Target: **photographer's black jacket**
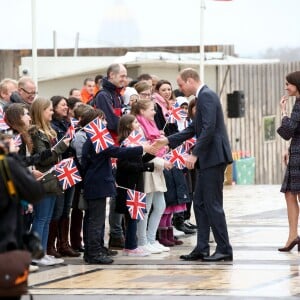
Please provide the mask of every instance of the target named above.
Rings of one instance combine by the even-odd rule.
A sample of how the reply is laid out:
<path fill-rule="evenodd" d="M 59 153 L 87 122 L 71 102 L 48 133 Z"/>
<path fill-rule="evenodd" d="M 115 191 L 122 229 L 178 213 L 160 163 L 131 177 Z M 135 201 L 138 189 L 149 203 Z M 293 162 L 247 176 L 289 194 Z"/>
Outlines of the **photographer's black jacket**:
<path fill-rule="evenodd" d="M 0 171 L 0 253 L 10 250 L 16 249 L 20 249 L 20 244 L 17 240 L 17 220 L 21 218 L 21 206 L 16 200 L 12 200 L 9 196 Z M 35 203 L 44 197 L 44 191 L 40 182 L 38 182 L 23 164 L 16 154 L 8 154 L 6 157 L 11 174 L 12 180 L 17 191 L 19 198 L 26 200 L 30 203 Z"/>

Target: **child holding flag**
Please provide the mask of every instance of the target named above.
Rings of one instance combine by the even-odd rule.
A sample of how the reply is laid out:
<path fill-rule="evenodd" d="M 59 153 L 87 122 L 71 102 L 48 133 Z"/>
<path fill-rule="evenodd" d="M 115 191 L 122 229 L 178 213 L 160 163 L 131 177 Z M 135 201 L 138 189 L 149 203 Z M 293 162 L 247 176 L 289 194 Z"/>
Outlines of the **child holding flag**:
<path fill-rule="evenodd" d="M 114 261 L 108 254 L 103 244 L 103 230 L 105 222 L 106 212 L 106 198 L 116 196 L 116 188 L 112 170 L 111 158 L 128 159 L 141 156 L 145 151 L 154 155 L 153 147 L 148 144 L 143 144 L 143 146 L 129 147 L 130 148 L 114 146 L 114 142 L 109 134 L 105 125 L 106 124 L 104 112 L 97 110 L 87 112 L 93 117 L 92 121 L 82 129 L 88 134 L 88 140 L 84 143 L 82 151 L 82 168 L 84 180 L 84 196 L 86 203 L 86 207 L 83 225 L 83 237 L 85 246 L 84 255 L 84 259 L 87 263 L 94 264 L 109 264 Z"/>
<path fill-rule="evenodd" d="M 146 154 L 128 159 L 119 159 L 117 162 L 117 166 L 116 181 L 118 185 L 116 203 L 116 212 L 120 213 L 125 215 L 126 228 L 125 235 L 125 248 L 123 251 L 123 255 L 134 256 L 148 256 L 150 253 L 142 248 L 137 246 L 136 234 L 137 230 L 137 224 L 139 215 L 137 216 L 131 216 L 128 211 L 128 208 L 126 204 L 127 196 L 127 190 L 132 189 L 136 191 L 143 192 L 144 188 L 143 172 L 153 172 L 154 168 L 154 163 L 149 161 L 153 159 L 153 155 Z M 119 123 L 119 141 L 120 145 L 125 145 L 128 147 L 132 147 L 146 142 L 136 117 L 130 114 L 128 114 L 121 117 Z M 142 210 L 138 206 L 136 210 Z M 141 219 L 144 218 L 142 213 Z M 131 140 L 130 137 L 134 137 Z"/>

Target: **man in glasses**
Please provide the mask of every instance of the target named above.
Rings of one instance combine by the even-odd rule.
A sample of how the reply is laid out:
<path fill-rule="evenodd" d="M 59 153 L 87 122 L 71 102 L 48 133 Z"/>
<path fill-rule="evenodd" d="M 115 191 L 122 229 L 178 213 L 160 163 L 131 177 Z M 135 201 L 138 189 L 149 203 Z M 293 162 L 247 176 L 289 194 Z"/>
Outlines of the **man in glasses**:
<path fill-rule="evenodd" d="M 18 90 L 11 95 L 10 99 L 11 103 L 24 103 L 30 105 L 31 105 L 37 95 L 36 86 L 34 82 L 30 77 L 24 77 L 26 76 L 19 78 L 18 85 Z"/>

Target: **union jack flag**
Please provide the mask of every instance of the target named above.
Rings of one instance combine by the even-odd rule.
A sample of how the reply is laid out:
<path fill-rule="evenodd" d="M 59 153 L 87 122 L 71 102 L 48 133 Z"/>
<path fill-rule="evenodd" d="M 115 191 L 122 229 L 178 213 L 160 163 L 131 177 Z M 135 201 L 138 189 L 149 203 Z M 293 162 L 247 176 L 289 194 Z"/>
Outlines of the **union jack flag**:
<path fill-rule="evenodd" d="M 146 213 L 146 194 L 141 192 L 136 191 L 128 188 L 127 192 L 127 196 L 126 205 L 128 209 L 130 215 L 132 219 L 141 220 L 145 219 L 144 218 L 144 214 Z"/>
<path fill-rule="evenodd" d="M 65 190 L 71 187 L 81 181 L 82 181 L 82 179 L 76 166 L 73 158 L 67 158 L 56 164 L 54 168 L 59 182 L 61 185 L 63 190 Z"/>
<path fill-rule="evenodd" d="M 193 137 L 185 141 L 185 151 L 187 152 L 195 145 L 197 140 L 196 136 Z"/>
<path fill-rule="evenodd" d="M 114 141 L 111 136 L 105 125 L 101 121 L 99 117 L 97 117 L 83 128 L 83 130 L 87 133 L 89 137 L 92 142 L 96 152 L 97 153 L 106 149 L 109 147 L 114 145 Z"/>
<path fill-rule="evenodd" d="M 180 107 L 178 107 L 174 106 L 169 112 L 170 113 L 169 122 L 170 123 L 175 123 L 176 121 L 180 121 L 184 120 L 187 116 L 187 112 Z"/>
<path fill-rule="evenodd" d="M 19 147 L 22 143 L 21 134 L 18 134 L 13 137 L 13 141 L 16 147 Z"/>
<path fill-rule="evenodd" d="M 70 125 L 67 131 L 66 132 L 65 136 L 68 138 L 69 138 L 73 139 L 75 135 L 75 129 L 73 125 Z"/>
<path fill-rule="evenodd" d="M 130 134 L 122 143 L 122 145 L 126 147 L 130 145 L 139 146 L 144 142 L 146 141 L 146 140 L 142 134 L 137 130 L 135 130 L 130 133 Z"/>
<path fill-rule="evenodd" d="M 4 119 L 4 114 L 3 109 L 0 105 L 0 130 L 7 130 L 9 127 L 6 123 Z"/>
<path fill-rule="evenodd" d="M 165 159 L 170 162 L 176 167 L 179 169 L 183 169 L 186 167 L 185 162 L 185 160 L 183 156 L 186 153 L 184 148 L 183 145 L 180 145 L 180 146 L 174 149 L 173 149 L 165 155 Z"/>
<path fill-rule="evenodd" d="M 78 120 L 75 118 L 71 117 L 70 122 L 71 122 L 71 126 L 73 126 L 75 128 L 78 126 L 79 120 Z"/>

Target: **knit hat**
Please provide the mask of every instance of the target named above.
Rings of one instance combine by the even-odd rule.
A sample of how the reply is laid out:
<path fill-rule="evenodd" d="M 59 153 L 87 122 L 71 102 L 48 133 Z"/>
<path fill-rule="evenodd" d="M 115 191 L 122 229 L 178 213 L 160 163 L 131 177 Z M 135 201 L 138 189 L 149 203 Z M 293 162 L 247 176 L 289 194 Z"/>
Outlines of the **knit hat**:
<path fill-rule="evenodd" d="M 127 105 L 129 104 L 130 98 L 133 95 L 138 95 L 138 93 L 135 89 L 135 88 L 130 87 L 126 87 L 125 90 L 123 97 L 124 101 L 124 104 Z"/>
<path fill-rule="evenodd" d="M 182 96 L 180 96 L 176 98 L 178 106 L 179 105 L 180 106 L 184 104 L 187 104 L 187 106 L 189 102 L 187 98 Z"/>

